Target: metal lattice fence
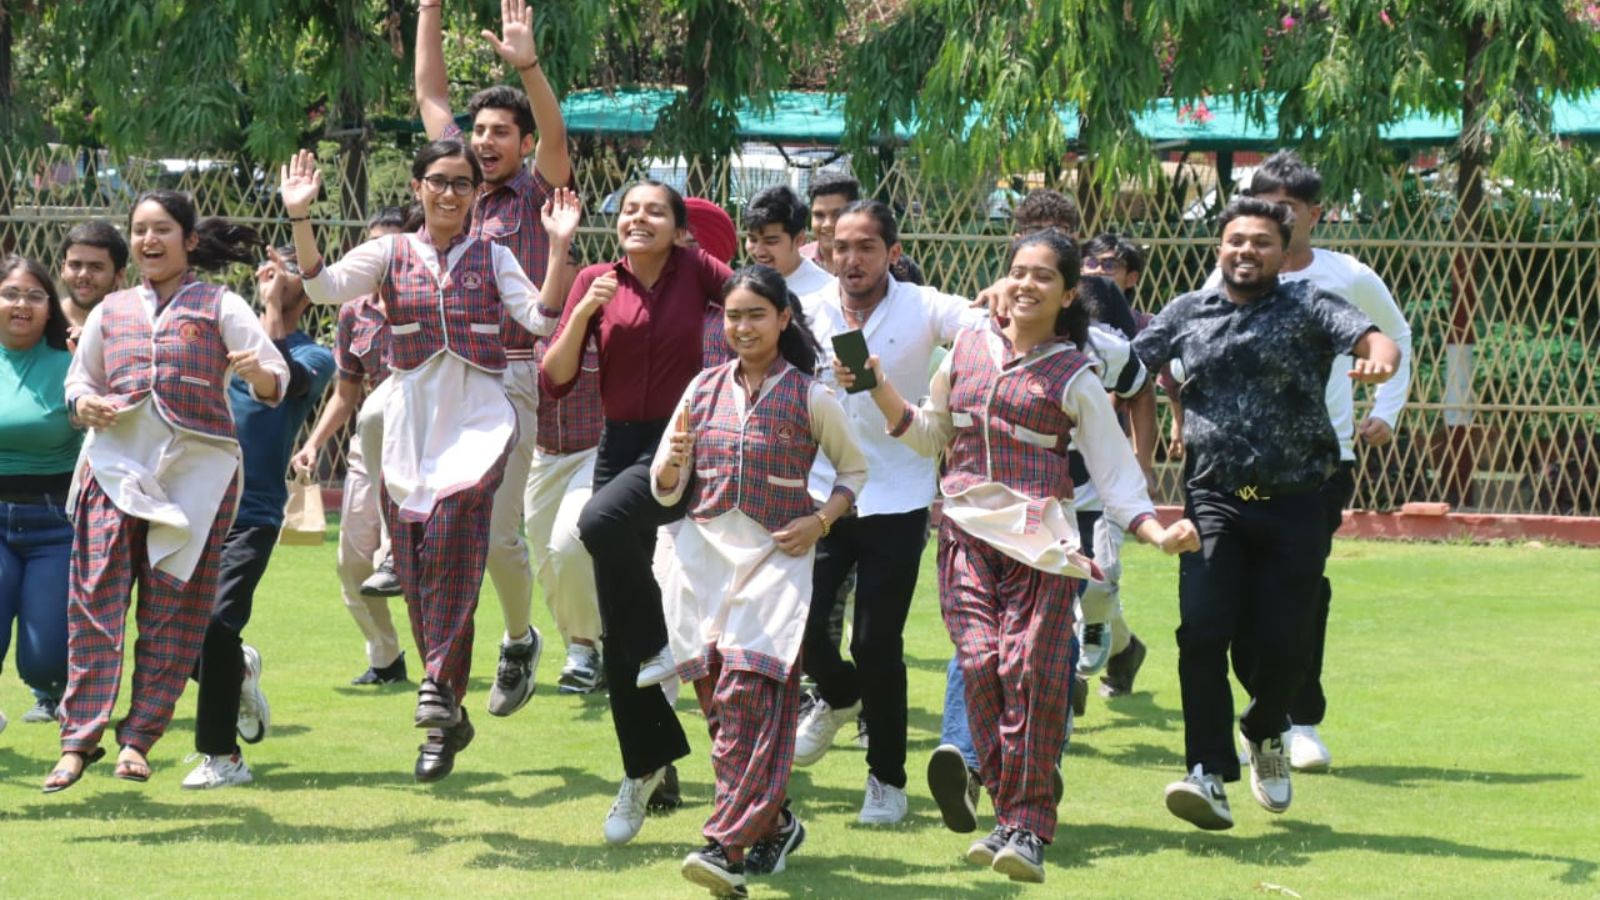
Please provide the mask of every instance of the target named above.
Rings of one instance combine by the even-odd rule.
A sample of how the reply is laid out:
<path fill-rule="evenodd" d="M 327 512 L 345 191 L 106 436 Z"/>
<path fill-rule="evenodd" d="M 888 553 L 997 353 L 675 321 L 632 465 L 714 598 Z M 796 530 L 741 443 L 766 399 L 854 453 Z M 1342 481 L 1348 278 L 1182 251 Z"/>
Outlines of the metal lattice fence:
<path fill-rule="evenodd" d="M 1386 279 L 1414 331 L 1413 384 L 1394 442 L 1383 448 L 1360 447 L 1358 508 L 1387 510 L 1409 501 L 1447 501 L 1462 509 L 1498 513 L 1600 516 L 1600 393 L 1593 362 L 1600 331 L 1600 209 L 1491 185 L 1485 205 L 1469 228 L 1462 224 L 1449 184 L 1405 171 L 1397 174 L 1385 201 L 1333 203 L 1315 238 L 1318 245 L 1355 254 Z M 0 155 L 0 249 L 34 257 L 58 271 L 60 243 L 70 225 L 98 216 L 124 226 L 134 196 L 150 187 L 191 190 L 203 214 L 221 214 L 254 224 L 275 242 L 289 241 L 272 188 L 276 175 L 227 160 L 158 161 L 110 158 L 102 152 L 56 148 Z M 1164 164 L 1161 180 L 1100 194 L 1084 231 L 1115 230 L 1146 247 L 1148 262 L 1134 304 L 1153 312 L 1173 296 L 1201 285 L 1215 262 L 1212 216 L 1222 196 L 1210 166 L 1199 160 Z M 968 297 L 995 278 L 1003 263 L 1010 223 L 986 215 L 993 175 L 962 184 L 922 176 L 914 162 L 872 160 L 880 195 L 901 212 L 903 246 L 932 284 Z M 767 184 L 788 183 L 801 192 L 820 171 L 850 171 L 851 161 L 827 148 L 751 148 L 713 168 L 689 171 L 680 160 L 622 161 L 606 152 L 580 158 L 574 180 L 590 214 L 579 239 L 581 255 L 590 262 L 615 256 L 610 217 L 618 190 L 643 173 L 723 202 L 731 211 Z M 403 153 L 386 149 L 369 157 L 367 203 L 342 196 L 339 168 L 324 160 L 329 195 L 318 222 L 322 246 L 332 257 L 361 240 L 365 222 L 338 217 L 337 209 L 371 209 L 408 200 Z M 1177 466 L 1161 461 L 1156 494 L 1170 502 L 1177 498 Z M 317 308 L 306 330 L 331 341 L 331 311 Z M 329 480 L 343 472 L 342 449 L 330 447 Z M 249 297 L 249 274 L 241 268 L 228 276 Z M 1358 417 L 1371 403 L 1365 389 L 1358 391 Z M 1074 191 L 1070 170 L 1063 189 Z"/>

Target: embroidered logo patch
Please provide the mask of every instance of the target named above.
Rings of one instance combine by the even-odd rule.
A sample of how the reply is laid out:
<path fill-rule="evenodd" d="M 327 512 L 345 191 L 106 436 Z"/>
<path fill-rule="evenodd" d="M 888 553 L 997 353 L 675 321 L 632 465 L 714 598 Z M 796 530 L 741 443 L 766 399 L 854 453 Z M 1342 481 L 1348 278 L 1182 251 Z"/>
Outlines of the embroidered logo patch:
<path fill-rule="evenodd" d="M 777 435 L 780 440 L 785 443 L 793 443 L 795 439 L 795 430 L 792 424 L 788 423 L 779 424 L 777 431 Z"/>
<path fill-rule="evenodd" d="M 202 331 L 199 324 L 192 322 L 185 322 L 179 326 L 178 333 L 181 340 L 186 343 L 193 344 L 202 341 Z"/>
<path fill-rule="evenodd" d="M 1027 381 L 1027 389 L 1029 393 L 1035 397 L 1045 397 L 1048 391 L 1048 385 L 1042 378 L 1036 377 L 1030 377 Z"/>
<path fill-rule="evenodd" d="M 477 290 L 481 288 L 483 284 L 483 278 L 478 272 L 468 272 L 462 276 L 461 283 L 463 288 L 467 290 Z"/>

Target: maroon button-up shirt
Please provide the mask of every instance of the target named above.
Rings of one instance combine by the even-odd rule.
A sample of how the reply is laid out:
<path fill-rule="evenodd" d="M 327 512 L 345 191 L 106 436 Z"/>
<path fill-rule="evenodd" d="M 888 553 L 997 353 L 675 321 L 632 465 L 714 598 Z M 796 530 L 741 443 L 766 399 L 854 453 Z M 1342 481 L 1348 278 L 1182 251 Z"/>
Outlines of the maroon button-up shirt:
<path fill-rule="evenodd" d="M 720 302 L 722 285 L 732 273 L 729 267 L 700 249 L 675 248 L 654 287 L 646 289 L 623 261 L 592 265 L 580 272 L 572 288 L 556 336 L 566 331 L 572 312 L 593 281 L 608 272 L 616 272 L 619 288 L 611 301 L 590 319 L 587 333 L 598 340 L 600 363 L 600 395 L 606 419 L 633 422 L 662 420 L 670 416 L 687 385 L 702 370 L 702 348 L 707 306 Z M 558 399 L 570 391 L 575 381 L 555 385 L 541 369 L 540 390 Z"/>

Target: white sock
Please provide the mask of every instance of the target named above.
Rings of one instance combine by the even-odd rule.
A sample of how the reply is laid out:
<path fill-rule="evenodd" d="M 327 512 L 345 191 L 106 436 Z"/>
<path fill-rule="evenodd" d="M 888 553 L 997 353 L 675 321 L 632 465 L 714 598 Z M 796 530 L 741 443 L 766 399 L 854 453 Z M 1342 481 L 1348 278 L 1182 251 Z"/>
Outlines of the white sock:
<path fill-rule="evenodd" d="M 519 638 L 513 638 L 508 634 L 504 634 L 502 642 L 504 646 L 524 646 L 532 643 L 533 639 L 533 633 L 531 628 Z"/>

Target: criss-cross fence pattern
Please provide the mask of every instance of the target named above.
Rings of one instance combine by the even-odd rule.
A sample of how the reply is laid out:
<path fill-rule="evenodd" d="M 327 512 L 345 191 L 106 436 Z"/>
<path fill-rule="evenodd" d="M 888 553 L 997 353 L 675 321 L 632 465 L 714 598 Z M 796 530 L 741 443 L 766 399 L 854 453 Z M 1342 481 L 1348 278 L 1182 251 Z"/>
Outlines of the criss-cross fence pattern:
<path fill-rule="evenodd" d="M 1317 244 L 1353 254 L 1374 268 L 1392 288 L 1412 327 L 1415 352 L 1409 404 L 1391 445 L 1359 449 L 1362 474 L 1356 506 L 1383 511 L 1413 500 L 1446 500 L 1462 510 L 1600 516 L 1600 391 L 1593 364 L 1600 326 L 1600 210 L 1540 194 L 1492 187 L 1475 221 L 1461 222 L 1450 184 L 1399 172 L 1385 200 L 1334 203 L 1317 233 Z M 288 229 L 272 191 L 275 176 L 232 161 L 184 162 L 112 159 L 101 154 L 59 148 L 0 154 L 0 248 L 36 257 L 55 271 L 62 238 L 71 224 L 99 215 L 124 226 L 132 199 L 143 189 L 160 186 L 192 191 L 204 214 L 223 214 L 257 225 L 273 242 L 288 242 Z M 1011 224 L 987 215 L 993 175 L 964 184 L 924 177 L 913 162 L 872 160 L 880 195 L 902 215 L 902 243 L 932 284 L 969 297 L 1001 273 Z M 1200 286 L 1215 262 L 1213 214 L 1222 197 L 1201 157 L 1192 165 L 1169 164 L 1155 185 L 1128 185 L 1095 203 L 1084 231 L 1117 230 L 1147 248 L 1148 262 L 1135 303 L 1153 312 L 1176 294 Z M 670 161 L 621 162 L 606 154 L 579 158 L 575 181 L 589 212 L 580 240 L 582 256 L 591 261 L 615 256 L 611 224 L 619 189 L 643 172 L 724 202 L 733 213 L 756 189 L 783 182 L 802 190 L 820 169 L 850 172 L 850 161 L 827 150 L 752 148 L 717 166 L 691 172 Z M 386 149 L 370 157 L 368 198 L 345 197 L 336 166 L 324 165 L 328 198 L 318 209 L 319 237 L 331 257 L 360 240 L 364 226 L 352 213 L 408 200 L 403 153 Z M 1156 493 L 1168 503 L 1177 500 L 1178 466 L 1161 461 Z M 318 308 L 307 329 L 331 341 L 331 311 Z M 342 451 L 333 449 L 323 476 L 335 480 L 343 471 Z M 250 297 L 248 273 L 240 269 L 228 275 Z M 1358 418 L 1370 407 L 1370 392 L 1358 390 Z"/>

